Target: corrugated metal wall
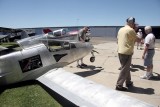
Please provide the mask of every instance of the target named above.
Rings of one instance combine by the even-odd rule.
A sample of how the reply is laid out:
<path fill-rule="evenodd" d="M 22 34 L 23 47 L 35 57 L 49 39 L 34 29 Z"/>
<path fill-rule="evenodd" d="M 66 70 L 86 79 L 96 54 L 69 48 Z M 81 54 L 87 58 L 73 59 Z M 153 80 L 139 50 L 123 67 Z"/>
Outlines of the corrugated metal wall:
<path fill-rule="evenodd" d="M 105 37 L 116 38 L 117 34 L 118 31 L 120 27 L 118 26 L 119 27 L 115 26 L 91 26 L 90 29 L 91 35 L 97 37 Z M 46 27 L 52 30 L 55 30 L 63 28 L 67 28 L 71 31 L 74 31 L 79 29 L 83 27 Z M 45 28 L 35 28 L 35 33 L 38 34 L 42 34 L 43 33 L 43 29 Z"/>
<path fill-rule="evenodd" d="M 104 37 L 108 37 L 115 38 L 117 36 L 118 28 L 116 27 L 94 27 L 90 28 L 91 30 L 92 37 L 93 36 Z"/>

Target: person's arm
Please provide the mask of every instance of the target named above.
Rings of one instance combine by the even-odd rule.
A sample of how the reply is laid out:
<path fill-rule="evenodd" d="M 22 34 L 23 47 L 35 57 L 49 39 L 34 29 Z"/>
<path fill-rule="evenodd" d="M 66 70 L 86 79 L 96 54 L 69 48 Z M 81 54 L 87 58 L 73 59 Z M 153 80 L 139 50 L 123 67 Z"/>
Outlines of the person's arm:
<path fill-rule="evenodd" d="M 141 38 L 140 38 L 137 36 L 136 42 L 141 42 Z"/>
<path fill-rule="evenodd" d="M 138 32 L 136 36 L 137 36 L 136 42 L 141 42 L 141 40 L 142 36 L 140 32 Z"/>
<path fill-rule="evenodd" d="M 142 58 L 143 60 L 146 53 L 148 50 L 149 44 L 145 44 L 144 52 L 143 53 Z"/>
<path fill-rule="evenodd" d="M 139 42 L 141 40 L 138 36 L 136 32 L 134 30 L 130 30 L 129 35 L 132 35 L 129 37 L 133 40 L 135 41 L 133 42 Z"/>
<path fill-rule="evenodd" d="M 81 37 L 80 35 L 80 41 L 85 42 Z"/>
<path fill-rule="evenodd" d="M 82 35 L 83 31 L 81 29 L 79 32 L 79 40 L 84 42 L 83 37 L 82 39 Z"/>

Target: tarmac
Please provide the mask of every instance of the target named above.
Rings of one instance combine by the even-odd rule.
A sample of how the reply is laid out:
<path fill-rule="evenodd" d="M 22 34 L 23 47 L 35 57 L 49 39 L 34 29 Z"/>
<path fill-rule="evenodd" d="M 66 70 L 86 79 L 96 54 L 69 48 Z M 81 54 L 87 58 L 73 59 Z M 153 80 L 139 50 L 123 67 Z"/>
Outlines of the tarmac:
<path fill-rule="evenodd" d="M 119 74 L 120 71 L 118 69 L 120 66 L 119 60 L 118 58 L 116 38 L 96 37 L 91 38 L 91 42 L 94 46 L 94 50 L 98 51 L 99 52 L 94 54 L 96 58 L 94 63 L 90 62 L 90 60 L 91 54 L 87 55 L 83 60 L 85 60 L 83 62 L 88 65 L 87 67 L 83 68 L 76 68 L 77 62 L 75 62 L 63 68 L 67 71 L 78 75 L 93 81 L 106 87 L 115 90 L 116 81 L 117 81 Z M 137 50 L 137 47 L 135 43 L 133 58 L 132 56 L 132 62 L 133 66 L 131 69 L 131 77 L 134 84 L 135 85 L 126 92 L 119 91 L 122 93 L 140 100 L 149 103 L 153 105 L 155 105 L 155 107 L 160 107 L 160 61 L 160 40 L 156 40 L 156 45 L 155 54 L 153 60 L 153 66 L 154 64 L 153 73 L 154 77 L 149 80 L 139 78 L 145 73 L 145 70 L 143 64 L 142 53 L 143 55 L 143 49 L 141 50 Z"/>

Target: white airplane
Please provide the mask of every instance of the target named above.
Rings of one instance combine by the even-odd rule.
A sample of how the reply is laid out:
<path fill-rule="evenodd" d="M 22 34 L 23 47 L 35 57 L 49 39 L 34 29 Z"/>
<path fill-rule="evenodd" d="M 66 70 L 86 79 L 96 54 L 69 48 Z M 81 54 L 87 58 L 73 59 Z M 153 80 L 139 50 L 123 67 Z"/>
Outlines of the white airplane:
<path fill-rule="evenodd" d="M 52 31 L 52 30 L 48 28 L 44 28 L 46 29 L 43 29 L 43 33 L 46 34 L 48 33 L 49 34 L 53 35 L 55 37 L 64 36 L 68 36 L 71 35 L 69 36 L 77 35 L 78 34 L 78 30 L 72 31 L 70 31 L 66 28 L 64 28 Z"/>
<path fill-rule="evenodd" d="M 50 36 L 58 39 L 69 40 L 78 40 L 78 32 L 80 31 L 76 30 L 70 31 L 69 30 L 65 28 L 52 31 L 51 29 L 47 28 L 45 29 L 43 29 L 43 33 L 45 34 L 49 34 Z M 89 31 L 91 30 L 88 30 L 87 34 L 85 35 L 87 35 L 86 40 L 86 42 L 90 42 L 89 41 L 91 37 L 91 33 Z"/>

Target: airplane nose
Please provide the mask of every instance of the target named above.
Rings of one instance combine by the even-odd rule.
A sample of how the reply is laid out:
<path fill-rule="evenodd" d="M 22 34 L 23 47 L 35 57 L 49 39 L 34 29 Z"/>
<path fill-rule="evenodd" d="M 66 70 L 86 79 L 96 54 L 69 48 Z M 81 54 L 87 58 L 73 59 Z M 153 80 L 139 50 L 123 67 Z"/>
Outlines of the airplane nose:
<path fill-rule="evenodd" d="M 94 48 L 92 44 L 88 43 L 86 43 L 86 50 L 89 54 L 93 49 Z"/>
<path fill-rule="evenodd" d="M 88 44 L 90 45 L 90 49 L 93 50 L 94 46 L 92 44 Z"/>

